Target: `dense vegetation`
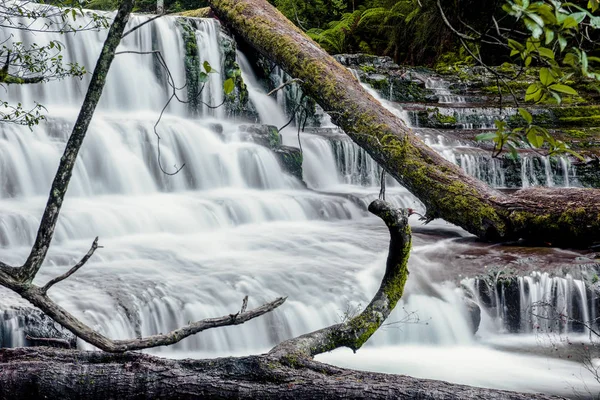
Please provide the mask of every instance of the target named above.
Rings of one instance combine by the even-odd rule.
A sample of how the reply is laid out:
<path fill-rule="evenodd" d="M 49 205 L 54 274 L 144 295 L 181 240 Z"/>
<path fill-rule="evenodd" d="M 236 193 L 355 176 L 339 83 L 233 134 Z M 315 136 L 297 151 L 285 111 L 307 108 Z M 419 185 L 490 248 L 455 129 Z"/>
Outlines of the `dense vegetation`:
<path fill-rule="evenodd" d="M 435 0 L 320 0 L 314 1 L 292 0 L 271 0 L 275 5 L 292 21 L 305 30 L 328 51 L 332 53 L 360 52 L 390 56 L 398 62 L 417 64 L 431 64 L 442 55 L 451 52 L 458 54 L 459 49 L 457 37 L 445 26 Z M 464 1 L 442 0 L 442 5 L 450 21 L 454 22 L 465 21 L 477 29 L 483 29 L 485 24 L 491 21 L 491 16 L 501 10 L 502 2 L 469 0 Z"/>

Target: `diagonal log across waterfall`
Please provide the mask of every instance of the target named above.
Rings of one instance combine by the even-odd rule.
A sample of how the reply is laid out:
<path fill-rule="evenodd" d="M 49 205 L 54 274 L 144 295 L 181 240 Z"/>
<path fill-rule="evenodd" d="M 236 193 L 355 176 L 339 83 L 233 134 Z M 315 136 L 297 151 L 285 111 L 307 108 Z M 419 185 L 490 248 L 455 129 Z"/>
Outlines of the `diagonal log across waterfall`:
<path fill-rule="evenodd" d="M 320 104 L 355 142 L 369 153 L 380 165 L 425 204 L 427 219 L 443 218 L 486 240 L 501 241 L 525 239 L 531 242 L 562 246 L 584 247 L 600 241 L 600 190 L 588 189 L 525 189 L 510 195 L 504 194 L 465 174 L 460 168 L 446 160 L 426 145 L 398 118 L 384 108 L 366 92 L 351 74 L 265 0 L 210 0 L 211 6 L 220 19 L 261 53 L 281 66 L 292 76 L 301 80 L 303 90 Z"/>

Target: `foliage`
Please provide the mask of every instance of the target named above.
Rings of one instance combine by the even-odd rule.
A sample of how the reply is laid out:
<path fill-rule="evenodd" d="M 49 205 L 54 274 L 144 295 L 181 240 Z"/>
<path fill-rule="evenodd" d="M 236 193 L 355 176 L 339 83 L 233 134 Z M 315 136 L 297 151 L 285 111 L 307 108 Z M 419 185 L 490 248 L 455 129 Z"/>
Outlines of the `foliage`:
<path fill-rule="evenodd" d="M 523 70 L 528 69 L 534 64 L 540 66 L 536 79 L 527 87 L 524 100 L 536 103 L 552 103 L 561 104 L 564 96 L 579 96 L 572 84 L 573 80 L 590 80 L 596 83 L 600 80 L 600 57 L 596 56 L 598 40 L 597 30 L 600 26 L 600 17 L 594 14 L 598 9 L 598 2 L 594 0 L 588 2 L 587 9 L 570 2 L 551 0 L 532 2 L 528 0 L 507 0 L 502 9 L 524 27 L 525 32 L 520 35 L 499 35 L 505 40 L 511 56 L 520 62 Z M 535 149 L 547 146 L 549 154 L 570 153 L 579 157 L 564 142 L 554 139 L 545 129 L 532 124 L 532 117 L 526 110 L 519 108 L 519 112 L 528 125 L 508 131 L 503 121 L 496 122 L 497 129 L 495 133 L 479 135 L 478 140 L 492 140 L 498 155 L 506 144 L 512 154 L 516 153 L 515 147 L 518 141 L 523 141 Z M 504 86 L 508 85 L 503 78 Z"/>
<path fill-rule="evenodd" d="M 556 139 L 549 133 L 547 129 L 533 123 L 533 117 L 528 111 L 523 108 L 519 108 L 518 111 L 520 116 L 525 123 L 524 125 L 509 130 L 507 121 L 501 120 L 495 120 L 496 131 L 488 133 L 484 133 L 477 136 L 477 140 L 491 140 L 494 144 L 494 157 L 498 156 L 506 146 L 509 150 L 511 155 L 514 159 L 518 158 L 517 148 L 521 147 L 524 142 L 534 150 L 541 149 L 545 143 L 549 148 L 549 155 L 569 153 L 581 159 L 582 156 L 572 150 L 562 141 Z"/>
<path fill-rule="evenodd" d="M 66 0 L 54 1 L 50 4 L 42 3 L 32 3 L 27 0 L 16 0 L 9 2 L 1 2 L 0 7 L 0 60 L 3 64 L 0 73 L 0 85 L 31 84 L 70 77 L 82 77 L 86 72 L 85 68 L 77 63 L 64 63 L 61 53 L 63 46 L 60 41 L 54 40 L 42 45 L 36 43 L 28 44 L 13 40 L 15 30 L 31 32 L 53 32 L 63 34 L 73 33 L 85 30 L 99 30 L 108 27 L 108 21 L 105 16 L 84 11 L 77 0 Z M 29 109 L 24 107 L 21 103 L 15 105 L 0 99 L 0 122 L 6 122 L 26 125 L 30 127 L 39 123 L 44 117 L 45 108 L 37 103 Z M 90 18 L 80 18 L 85 14 Z M 62 6 L 58 9 L 55 5 Z"/>
<path fill-rule="evenodd" d="M 318 0 L 314 1 L 302 0 L 271 0 L 285 16 L 307 32 L 327 50 L 333 53 L 346 52 L 362 52 L 392 56 L 396 61 L 417 64 L 434 64 L 441 54 L 459 51 L 460 46 L 451 33 L 445 26 L 437 9 L 436 0 Z M 481 16 L 489 12 L 489 6 L 477 0 L 463 0 L 458 4 L 453 0 L 442 0 L 451 11 L 450 20 L 485 20 Z"/>

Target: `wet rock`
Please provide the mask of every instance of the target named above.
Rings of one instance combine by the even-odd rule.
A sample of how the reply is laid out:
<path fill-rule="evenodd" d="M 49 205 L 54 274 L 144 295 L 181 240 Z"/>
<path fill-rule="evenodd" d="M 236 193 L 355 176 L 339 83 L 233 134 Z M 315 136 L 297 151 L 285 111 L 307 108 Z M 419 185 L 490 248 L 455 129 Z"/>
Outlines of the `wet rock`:
<path fill-rule="evenodd" d="M 302 153 L 300 149 L 293 147 L 285 146 L 281 146 L 273 150 L 278 159 L 281 166 L 283 170 L 292 175 L 297 177 L 301 182 L 303 178 L 303 174 L 302 167 L 303 157 Z"/>
<path fill-rule="evenodd" d="M 281 146 L 282 140 L 281 135 L 276 127 L 271 125 L 257 124 L 251 125 L 239 125 L 239 131 L 243 133 L 247 134 L 247 139 L 257 144 L 264 146 L 273 150 Z"/>
<path fill-rule="evenodd" d="M 28 335 L 33 338 L 58 339 L 67 343 L 74 349 L 76 346 L 76 337 L 38 309 L 27 305 L 18 305 L 4 306 L 0 304 L 0 347 L 32 346 L 37 344 L 32 340 L 25 339 Z"/>
<path fill-rule="evenodd" d="M 600 159 L 596 158 L 587 162 L 583 162 L 574 164 L 574 167 L 576 171 L 577 178 L 579 183 L 585 187 L 600 188 Z"/>
<path fill-rule="evenodd" d="M 341 64 L 348 67 L 352 67 L 369 65 L 376 69 L 398 70 L 400 68 L 390 57 L 384 56 L 378 56 L 363 54 L 338 54 L 333 57 Z"/>
<path fill-rule="evenodd" d="M 469 322 L 472 329 L 473 334 L 477 333 L 481 320 L 481 310 L 478 304 L 473 300 L 468 298 L 464 298 L 463 300 L 468 312 L 469 318 Z"/>
<path fill-rule="evenodd" d="M 217 134 L 221 139 L 224 139 L 225 138 L 224 133 L 224 129 L 222 124 L 216 123 L 210 123 L 209 125 L 209 129 L 213 132 Z"/>

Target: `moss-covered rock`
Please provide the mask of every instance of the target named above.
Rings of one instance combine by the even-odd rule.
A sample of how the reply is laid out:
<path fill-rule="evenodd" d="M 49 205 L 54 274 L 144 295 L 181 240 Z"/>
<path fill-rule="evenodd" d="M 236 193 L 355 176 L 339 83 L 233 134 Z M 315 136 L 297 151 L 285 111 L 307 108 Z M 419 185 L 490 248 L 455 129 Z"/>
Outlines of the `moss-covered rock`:
<path fill-rule="evenodd" d="M 439 108 L 428 108 L 427 110 L 419 111 L 415 113 L 416 122 L 419 127 L 424 127 L 442 129 L 455 129 L 457 126 L 457 119 L 455 115 L 450 115 L 442 113 Z"/>
<path fill-rule="evenodd" d="M 293 147 L 285 146 L 281 146 L 273 150 L 278 159 L 281 166 L 283 170 L 299 179 L 301 182 L 303 179 L 303 172 L 302 167 L 303 157 L 302 153 L 300 149 Z"/>
<path fill-rule="evenodd" d="M 271 125 L 259 124 L 250 124 L 246 125 L 240 125 L 238 128 L 240 132 L 248 134 L 248 140 L 266 147 L 272 150 L 274 150 L 280 147 L 282 143 L 282 138 L 277 127 Z"/>

